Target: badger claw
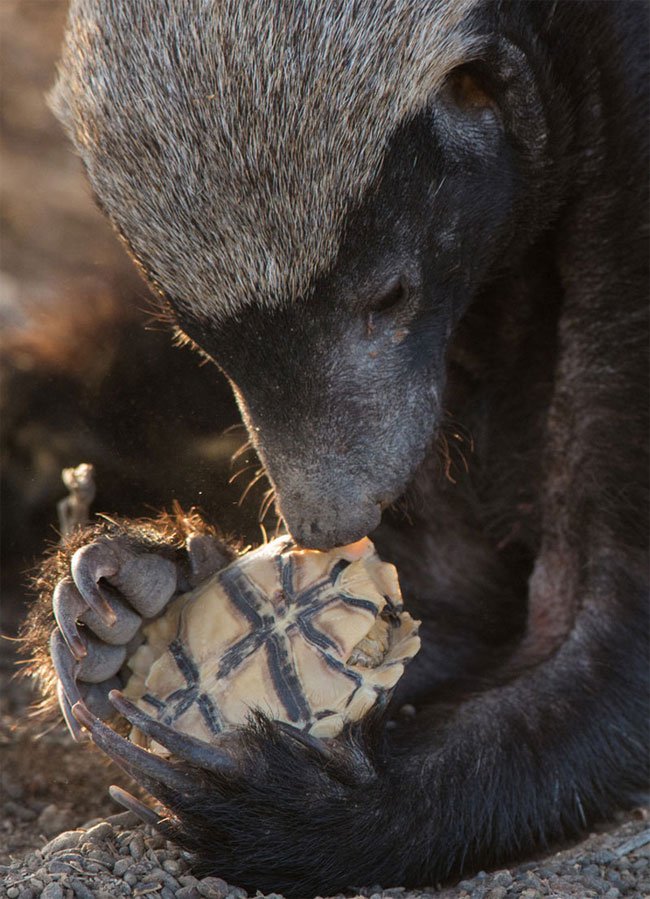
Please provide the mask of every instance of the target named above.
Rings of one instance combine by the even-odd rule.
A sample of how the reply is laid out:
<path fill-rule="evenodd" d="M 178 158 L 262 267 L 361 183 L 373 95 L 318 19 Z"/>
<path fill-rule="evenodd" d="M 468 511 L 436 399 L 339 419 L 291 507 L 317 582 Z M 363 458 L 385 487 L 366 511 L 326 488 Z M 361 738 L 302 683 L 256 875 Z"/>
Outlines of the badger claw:
<path fill-rule="evenodd" d="M 321 740 L 296 728 L 285 722 L 279 721 L 275 721 L 275 726 L 285 735 L 298 743 L 311 752 L 314 753 L 325 762 L 331 762 L 336 758 L 335 753 Z"/>
<path fill-rule="evenodd" d="M 77 621 L 88 607 L 71 578 L 65 578 L 57 584 L 53 594 L 52 603 L 54 616 L 61 633 L 71 653 L 76 660 L 80 660 L 86 655 L 87 651 L 77 628 Z"/>
<path fill-rule="evenodd" d="M 174 764 L 159 757 L 152 753 L 137 746 L 119 735 L 103 722 L 92 714 L 84 702 L 79 700 L 72 707 L 73 714 L 77 721 L 89 730 L 93 742 L 129 775 L 155 797 L 163 800 L 169 790 L 179 794 L 186 795 L 192 791 L 194 784 L 191 778 L 177 769 Z"/>
<path fill-rule="evenodd" d="M 209 770 L 216 773 L 233 770 L 237 767 L 233 758 L 226 752 L 199 739 L 179 732 L 161 722 L 157 721 L 130 701 L 118 690 L 112 690 L 109 695 L 109 699 L 115 709 L 133 725 L 181 759 L 202 769 Z"/>
<path fill-rule="evenodd" d="M 82 699 L 77 683 L 77 679 L 79 672 L 80 663 L 72 654 L 61 632 L 55 629 L 52 633 L 50 639 L 50 655 L 55 672 L 58 679 L 59 699 L 63 693 L 70 707 Z M 66 709 L 62 704 L 62 711 L 67 722 Z M 74 736 L 74 729 L 70 728 Z"/>
<path fill-rule="evenodd" d="M 83 742 L 88 740 L 88 736 L 82 730 L 72 713 L 72 708 L 70 702 L 67 697 L 61 679 L 57 684 L 56 691 L 60 709 L 69 731 L 75 742 Z"/>
<path fill-rule="evenodd" d="M 154 811 L 127 791 L 115 785 L 109 786 L 109 795 L 119 804 L 139 817 L 144 823 L 149 824 L 161 830 L 164 822 Z"/>

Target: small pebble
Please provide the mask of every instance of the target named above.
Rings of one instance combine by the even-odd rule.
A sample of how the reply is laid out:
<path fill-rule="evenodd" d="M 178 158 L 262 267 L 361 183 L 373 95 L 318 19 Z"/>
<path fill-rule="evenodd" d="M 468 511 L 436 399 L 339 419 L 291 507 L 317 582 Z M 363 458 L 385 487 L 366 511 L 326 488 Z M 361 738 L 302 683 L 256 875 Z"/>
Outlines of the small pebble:
<path fill-rule="evenodd" d="M 187 885 L 180 888 L 176 893 L 176 899 L 200 899 L 201 895 L 196 887 L 191 885 Z"/>
<path fill-rule="evenodd" d="M 113 868 L 113 873 L 115 877 L 122 877 L 127 870 L 131 867 L 132 863 L 132 858 L 121 858 L 115 861 Z"/>
<path fill-rule="evenodd" d="M 94 893 L 79 879 L 70 877 L 68 882 L 74 893 L 76 899 L 95 899 Z"/>
<path fill-rule="evenodd" d="M 180 862 L 176 859 L 170 858 L 172 859 L 166 859 L 162 864 L 163 869 L 170 874 L 176 876 L 181 872 L 182 868 Z"/>
<path fill-rule="evenodd" d="M 107 852 L 100 849 L 93 849 L 88 855 L 89 858 L 102 864 L 111 869 L 112 869 L 114 862 L 114 856 Z"/>
<path fill-rule="evenodd" d="M 18 899 L 20 891 L 18 887 L 12 886 L 7 889 L 7 895 L 8 899 Z"/>
<path fill-rule="evenodd" d="M 103 820 L 86 831 L 85 836 L 85 842 L 96 843 L 105 841 L 114 835 L 114 830 L 111 824 Z"/>
<path fill-rule="evenodd" d="M 485 895 L 485 899 L 505 899 L 508 891 L 505 887 L 501 886 L 496 886 L 489 890 Z"/>
<path fill-rule="evenodd" d="M 138 862 L 144 854 L 145 849 L 144 840 L 142 835 L 138 830 L 134 835 L 129 844 L 129 851 L 132 857 Z"/>
<path fill-rule="evenodd" d="M 206 899 L 224 899 L 231 891 L 227 883 L 220 878 L 214 877 L 206 877 L 197 883 L 198 892 Z"/>
<path fill-rule="evenodd" d="M 96 874 L 103 873 L 105 868 L 96 862 L 88 860 L 84 857 L 82 861 L 82 866 L 85 872 L 92 874 Z"/>
<path fill-rule="evenodd" d="M 72 866 L 65 862 L 55 859 L 49 863 L 48 868 L 50 874 L 70 874 L 75 872 L 75 870 Z"/>
<path fill-rule="evenodd" d="M 43 890 L 41 894 L 41 899 L 63 899 L 64 896 L 62 884 L 55 882 L 50 882 Z"/>
<path fill-rule="evenodd" d="M 41 851 L 46 855 L 50 855 L 60 851 L 76 848 L 85 834 L 79 830 L 64 831 L 44 845 Z"/>

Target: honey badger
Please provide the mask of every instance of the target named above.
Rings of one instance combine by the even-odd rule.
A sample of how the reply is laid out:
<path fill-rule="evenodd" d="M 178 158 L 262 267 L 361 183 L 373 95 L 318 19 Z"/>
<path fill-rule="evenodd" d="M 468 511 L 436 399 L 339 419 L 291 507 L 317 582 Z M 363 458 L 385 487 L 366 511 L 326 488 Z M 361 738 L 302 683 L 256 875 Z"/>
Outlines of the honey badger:
<path fill-rule="evenodd" d="M 202 868 L 249 887 L 291 895 L 326 894 L 360 883 L 425 885 L 564 840 L 634 799 L 647 784 L 648 415 L 647 388 L 647 7 L 641 3 L 401 2 L 234 0 L 75 0 L 53 102 L 86 167 L 92 190 L 143 272 L 174 316 L 178 327 L 229 379 L 291 536 L 305 547 L 328 549 L 371 533 L 384 558 L 397 565 L 408 609 L 422 621 L 422 651 L 407 672 L 392 703 L 415 705 L 416 717 L 390 730 L 377 718 L 326 747 L 260 719 L 243 733 L 246 765 L 233 768 L 227 753 L 186 744 L 177 762 L 146 758 L 102 724 L 107 685 L 115 684 L 125 645 L 141 617 L 154 615 L 152 577 L 159 603 L 231 555 L 205 524 L 96 524 L 45 565 L 41 598 L 29 628 L 45 690 L 56 690 L 73 732 L 80 724 L 171 812 L 168 819 L 130 803 L 195 853 Z M 462 428 L 474 446 L 451 479 L 440 475 L 440 444 Z M 117 640 L 103 624 L 113 616 L 124 629 Z M 57 621 L 48 655 L 52 602 Z"/>

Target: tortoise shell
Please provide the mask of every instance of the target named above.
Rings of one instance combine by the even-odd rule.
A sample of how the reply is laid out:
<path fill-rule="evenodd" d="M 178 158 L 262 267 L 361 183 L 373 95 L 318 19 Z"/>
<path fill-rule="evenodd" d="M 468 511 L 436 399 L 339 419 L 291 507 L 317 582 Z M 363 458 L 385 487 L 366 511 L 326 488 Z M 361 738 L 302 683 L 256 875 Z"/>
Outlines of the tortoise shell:
<path fill-rule="evenodd" d="M 145 641 L 127 662 L 133 673 L 124 692 L 150 715 L 180 731 L 210 742 L 218 735 L 245 723 L 253 708 L 318 737 L 335 737 L 347 723 L 362 718 L 381 695 L 390 692 L 403 673 L 405 663 L 419 650 L 418 624 L 403 608 L 396 569 L 380 560 L 369 538 L 328 552 L 296 548 L 288 537 L 282 537 L 240 557 L 197 588 L 173 601 L 163 615 L 144 626 Z M 165 751 L 134 727 L 131 739 L 156 751 Z"/>

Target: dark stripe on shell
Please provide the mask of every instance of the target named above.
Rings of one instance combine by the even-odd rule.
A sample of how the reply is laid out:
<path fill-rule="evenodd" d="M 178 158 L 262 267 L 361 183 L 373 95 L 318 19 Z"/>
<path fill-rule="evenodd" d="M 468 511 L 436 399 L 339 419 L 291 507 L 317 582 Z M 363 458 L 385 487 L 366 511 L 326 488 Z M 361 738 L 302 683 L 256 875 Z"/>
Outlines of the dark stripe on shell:
<path fill-rule="evenodd" d="M 345 559 L 341 559 L 333 566 L 329 574 L 329 581 L 334 585 L 339 576 L 351 563 Z"/>
<path fill-rule="evenodd" d="M 141 700 L 149 704 L 153 707 L 159 712 L 164 710 L 166 706 L 165 702 L 149 693 L 142 694 Z"/>
<path fill-rule="evenodd" d="M 342 592 L 339 597 L 344 603 L 355 608 L 363 609 L 372 613 L 376 617 L 378 613 L 378 605 L 370 600 L 362 599 Z"/>
<path fill-rule="evenodd" d="M 322 650 L 335 649 L 339 648 L 335 641 L 326 634 L 318 630 L 312 623 L 309 618 L 309 614 L 306 612 L 299 616 L 296 622 L 300 631 L 308 642 Z"/>
<path fill-rule="evenodd" d="M 170 694 L 166 699 L 167 711 L 162 720 L 166 723 L 173 723 L 193 705 L 196 701 L 198 693 L 198 685 L 192 685 L 185 688 L 179 689 Z"/>
<path fill-rule="evenodd" d="M 347 667 L 343 662 L 330 656 L 327 651 L 320 650 L 321 655 L 326 662 L 328 666 L 344 675 L 354 682 L 358 687 L 363 683 L 363 678 L 356 672 Z"/>
<path fill-rule="evenodd" d="M 268 600 L 255 584 L 244 574 L 231 566 L 223 571 L 220 576 L 221 585 L 231 602 L 246 618 L 250 623 L 253 629 L 261 628 L 268 618 L 263 611 L 268 608 Z"/>
<path fill-rule="evenodd" d="M 319 607 L 323 608 L 337 598 L 337 594 L 332 593 L 332 585 L 328 579 L 322 579 L 316 582 L 310 587 L 305 589 L 294 597 L 294 605 L 300 609 L 318 602 Z M 323 602 L 322 595 L 329 592 L 333 594 L 330 599 Z"/>
<path fill-rule="evenodd" d="M 198 668 L 183 646 L 179 639 L 175 638 L 169 645 L 169 650 L 180 672 L 189 684 L 194 684 L 198 682 L 199 676 Z"/>
<path fill-rule="evenodd" d="M 390 609 L 397 613 L 402 612 L 404 607 L 402 601 L 397 601 L 392 598 L 386 594 L 382 595 Z"/>
<path fill-rule="evenodd" d="M 290 721 L 296 721 L 310 717 L 310 708 L 286 648 L 286 643 L 284 647 L 276 635 L 271 635 L 266 645 L 268 665 L 271 677 L 279 699 L 284 707 Z"/>
<path fill-rule="evenodd" d="M 278 572 L 280 583 L 286 602 L 289 603 L 294 600 L 294 586 L 293 582 L 294 574 L 294 565 L 291 557 L 280 555 L 276 557 L 276 565 Z"/>
<path fill-rule="evenodd" d="M 253 632 L 232 645 L 224 654 L 221 660 L 216 676 L 217 680 L 227 676 L 241 665 L 264 644 L 270 632 L 269 626 L 265 626 L 261 629 Z"/>
<path fill-rule="evenodd" d="M 223 718 L 220 713 L 217 706 L 209 695 L 205 693 L 200 693 L 197 698 L 197 702 L 201 715 L 209 729 L 214 734 L 220 734 L 224 729 L 224 723 Z"/>

